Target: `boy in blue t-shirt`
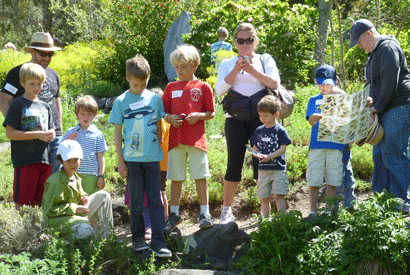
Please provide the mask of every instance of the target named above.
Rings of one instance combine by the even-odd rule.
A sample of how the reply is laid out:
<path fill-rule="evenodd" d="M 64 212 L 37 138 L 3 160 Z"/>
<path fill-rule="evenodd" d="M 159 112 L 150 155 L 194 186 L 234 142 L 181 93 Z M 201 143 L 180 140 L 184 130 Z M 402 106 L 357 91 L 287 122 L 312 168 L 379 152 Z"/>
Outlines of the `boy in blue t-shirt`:
<path fill-rule="evenodd" d="M 309 189 L 310 212 L 309 216 L 316 215 L 318 201 L 319 187 L 324 184 L 323 179 L 326 174 L 326 184 L 327 182 L 326 195 L 328 199 L 336 196 L 336 188 L 342 184 L 343 170 L 343 165 L 342 160 L 345 144 L 341 144 L 332 142 L 317 141 L 317 137 L 319 128 L 319 121 L 322 117 L 320 107 L 323 103 L 323 96 L 333 94 L 333 89 L 336 85 L 337 80 L 337 76 L 335 68 L 329 65 L 322 65 L 317 69 L 315 81 L 318 85 L 320 94 L 309 99 L 306 117 L 312 127 L 310 144 L 309 149 L 309 158 L 306 176 Z M 327 209 L 330 210 L 330 205 L 326 204 Z"/>
<path fill-rule="evenodd" d="M 152 231 L 151 249 L 157 257 L 172 257 L 172 252 L 165 247 L 164 230 L 165 225 L 164 208 L 161 201 L 160 193 L 161 174 L 159 161 L 163 159 L 163 153 L 161 149 L 161 120 L 165 114 L 162 100 L 159 95 L 146 90 L 150 74 L 150 68 L 146 59 L 140 54 L 126 61 L 126 78 L 131 87 L 116 99 L 110 116 L 109 122 L 115 125 L 114 141 L 118 159 L 118 171 L 122 178 L 126 178 L 130 191 L 130 225 L 132 236 L 133 249 L 138 252 L 150 248 L 144 239 L 145 231 L 145 224 L 143 210 L 144 192 L 146 192 Z M 124 147 L 122 142 L 124 136 Z"/>
<path fill-rule="evenodd" d="M 258 171 L 257 196 L 261 201 L 261 217 L 268 217 L 271 211 L 271 207 L 270 202 L 273 195 L 278 211 L 286 212 L 286 205 L 284 197 L 289 191 L 289 182 L 286 164 L 286 159 L 285 154 L 287 145 L 292 143 L 285 128 L 277 122 L 281 105 L 279 99 L 271 95 L 267 95 L 258 102 L 258 112 L 260 120 L 263 124 L 256 129 L 250 140 L 257 152 L 254 156 L 259 158 Z"/>

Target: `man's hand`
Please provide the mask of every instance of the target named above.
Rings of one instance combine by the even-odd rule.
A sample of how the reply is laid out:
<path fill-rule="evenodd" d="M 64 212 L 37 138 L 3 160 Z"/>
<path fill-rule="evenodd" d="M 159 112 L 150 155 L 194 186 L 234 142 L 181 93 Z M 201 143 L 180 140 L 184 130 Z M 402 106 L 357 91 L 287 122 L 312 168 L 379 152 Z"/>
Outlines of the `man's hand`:
<path fill-rule="evenodd" d="M 99 177 L 97 184 L 98 189 L 101 190 L 105 187 L 105 181 L 103 177 Z"/>

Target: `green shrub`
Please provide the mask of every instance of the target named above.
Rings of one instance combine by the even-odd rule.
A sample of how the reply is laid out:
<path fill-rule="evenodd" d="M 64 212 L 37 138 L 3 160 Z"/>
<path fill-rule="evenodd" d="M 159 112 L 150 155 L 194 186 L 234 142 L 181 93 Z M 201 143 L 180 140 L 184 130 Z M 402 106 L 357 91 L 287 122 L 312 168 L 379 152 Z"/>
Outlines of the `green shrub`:
<path fill-rule="evenodd" d="M 29 250 L 34 245 L 33 240 L 36 240 L 43 228 L 43 216 L 42 211 L 38 207 L 22 206 L 18 213 L 14 208 L 14 203 L 2 203 L 0 206 L 0 230 L 2 233 L 0 236 L 0 253 L 17 253 Z"/>
<path fill-rule="evenodd" d="M 2 87 L 7 74 L 12 68 L 23 63 L 27 62 L 31 60 L 31 55 L 28 54 L 23 51 L 16 52 L 6 51 L 0 51 L 0 86 Z"/>
<path fill-rule="evenodd" d="M 17 255 L 10 254 L 6 254 L 0 255 L 0 274 L 6 275 L 13 274 L 64 274 L 64 270 L 58 267 L 58 262 L 52 260 L 46 259 L 32 259 L 32 255 L 28 252 L 24 252 Z"/>
<path fill-rule="evenodd" d="M 237 25 L 241 22 L 251 22 L 257 29 L 258 35 L 260 39 L 259 53 L 268 53 L 273 56 L 281 73 L 282 83 L 287 86 L 292 86 L 298 83 L 306 83 L 310 77 L 310 69 L 314 66 L 314 62 L 312 58 L 315 41 L 315 27 L 317 24 L 317 10 L 306 5 L 295 4 L 291 8 L 287 2 L 279 1 L 251 1 L 240 0 L 224 2 L 216 7 L 194 15 L 191 21 L 191 33 L 184 38 L 186 42 L 195 45 L 203 55 L 201 64 L 197 72 L 198 76 L 205 80 L 209 75 L 206 69 L 210 64 L 210 45 L 217 40 L 216 31 L 220 26 L 225 26 L 231 35 L 226 42 L 232 43 L 232 36 Z"/>
<path fill-rule="evenodd" d="M 356 212 L 352 215 L 344 209 L 340 210 L 333 217 L 320 211 L 315 222 L 309 223 L 304 221 L 300 212 L 296 211 L 276 214 L 270 219 L 261 220 L 258 231 L 253 232 L 251 244 L 245 255 L 240 260 L 239 267 L 243 274 L 357 274 L 407 274 L 409 270 L 410 252 L 410 232 L 404 216 L 396 208 L 400 201 L 386 192 L 372 197 L 367 201 L 358 203 Z M 364 272 L 367 266 L 374 266 L 386 273 Z"/>

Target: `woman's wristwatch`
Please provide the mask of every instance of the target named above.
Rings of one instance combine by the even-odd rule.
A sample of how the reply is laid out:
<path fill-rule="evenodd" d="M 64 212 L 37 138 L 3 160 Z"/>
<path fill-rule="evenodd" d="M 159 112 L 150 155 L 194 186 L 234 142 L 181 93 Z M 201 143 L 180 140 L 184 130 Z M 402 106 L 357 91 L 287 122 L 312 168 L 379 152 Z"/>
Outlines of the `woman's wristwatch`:
<path fill-rule="evenodd" d="M 105 174 L 99 174 L 98 177 L 100 178 L 104 178 L 105 180 L 106 176 Z"/>

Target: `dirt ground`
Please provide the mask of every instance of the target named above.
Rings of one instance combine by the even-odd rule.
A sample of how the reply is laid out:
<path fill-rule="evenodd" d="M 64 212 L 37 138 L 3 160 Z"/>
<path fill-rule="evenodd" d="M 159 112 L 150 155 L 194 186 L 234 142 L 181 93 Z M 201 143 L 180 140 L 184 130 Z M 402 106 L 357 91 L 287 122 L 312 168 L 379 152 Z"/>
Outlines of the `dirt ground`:
<path fill-rule="evenodd" d="M 244 230 L 248 234 L 257 229 L 258 223 L 257 212 L 252 213 L 247 210 L 245 205 L 244 194 L 240 193 L 235 198 L 233 206 L 233 212 L 236 219 L 235 221 L 240 229 Z M 301 212 L 303 217 L 307 216 L 309 212 L 308 186 L 304 185 L 294 192 L 290 192 L 289 197 L 290 199 L 286 201 L 288 206 L 287 211 L 292 210 L 296 210 Z M 199 230 L 199 224 L 194 221 L 198 213 L 186 210 L 180 215 L 185 219 L 178 227 L 181 231 L 184 240 L 190 235 Z M 115 231 L 117 235 L 121 240 L 126 241 L 131 245 L 131 235 L 128 223 L 116 227 Z M 221 207 L 217 207 L 214 211 L 211 211 L 212 216 L 216 218 L 214 223 L 219 223 L 220 219 L 219 219 Z M 369 196 L 371 196 L 371 192 L 367 192 L 363 193 L 356 193 L 358 200 L 361 201 L 368 199 Z M 324 203 L 320 203 L 319 208 L 324 207 Z M 321 189 L 321 194 L 324 192 Z"/>

